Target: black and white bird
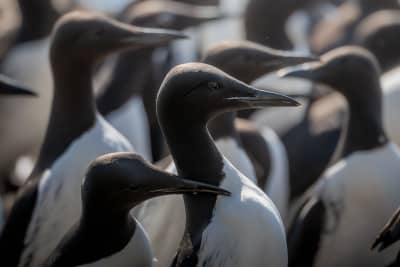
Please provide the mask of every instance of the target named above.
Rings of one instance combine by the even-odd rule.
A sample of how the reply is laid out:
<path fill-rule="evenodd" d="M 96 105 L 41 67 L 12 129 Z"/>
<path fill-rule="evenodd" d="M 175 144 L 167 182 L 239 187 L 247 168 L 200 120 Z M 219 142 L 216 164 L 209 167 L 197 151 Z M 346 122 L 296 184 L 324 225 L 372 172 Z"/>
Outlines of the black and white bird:
<path fill-rule="evenodd" d="M 95 158 L 106 153 L 132 151 L 132 148 L 128 141 L 113 128 L 98 114 L 94 104 L 92 81 L 92 70 L 108 54 L 130 48 L 136 48 L 153 43 L 164 42 L 182 35 L 179 32 L 135 27 L 124 24 L 104 16 L 88 12 L 75 11 L 64 16 L 57 22 L 53 33 L 50 52 L 50 58 L 54 79 L 54 95 L 51 114 L 46 136 L 36 165 L 29 179 L 20 192 L 0 237 L 0 261 L 7 266 L 37 266 L 45 260 L 71 226 L 80 217 L 81 205 L 79 198 L 82 179 L 91 161 Z"/>
<path fill-rule="evenodd" d="M 285 150 L 278 137 L 271 129 L 265 128 L 260 130 L 245 121 L 235 121 L 236 112 L 228 112 L 213 118 L 207 125 L 218 149 L 236 169 L 260 187 L 274 203 L 283 219 L 287 212 L 290 189 L 287 174 L 287 162 Z M 262 74 L 290 65 L 310 61 L 312 57 L 289 52 L 271 49 L 267 47 L 244 41 L 224 41 L 213 46 L 204 53 L 203 62 L 217 67 L 236 78 L 246 83 L 250 82 Z M 184 204 L 180 196 L 169 196 L 150 200 L 145 203 L 137 214 L 139 220 L 145 228 L 152 243 L 155 255 L 159 262 L 166 264 L 171 261 L 184 232 L 185 223 L 181 218 L 185 217 L 183 210 Z M 164 162 L 170 172 L 177 172 L 174 162 L 168 165 Z M 167 233 L 163 230 L 166 224 L 174 225 L 174 229 Z"/>
<path fill-rule="evenodd" d="M 117 267 L 121 266 L 138 266 L 142 267 L 153 266 L 153 258 L 150 244 L 144 229 L 130 214 L 130 210 L 135 206 L 148 199 L 164 195 L 177 194 L 199 194 L 222 195 L 229 196 L 228 192 L 217 187 L 186 179 L 160 170 L 151 165 L 138 155 L 133 153 L 113 153 L 99 157 L 91 164 L 83 181 L 82 188 L 82 212 L 79 220 L 65 236 L 55 250 L 42 266 L 46 267 L 57 266 L 109 266 Z"/>
<path fill-rule="evenodd" d="M 184 197 L 186 212 L 186 226 L 181 245 L 173 262 L 174 266 L 286 266 L 287 262 L 286 239 L 283 225 L 278 212 L 272 202 L 253 182 L 238 171 L 218 150 L 207 129 L 208 121 L 220 114 L 237 110 L 270 106 L 296 106 L 299 102 L 280 94 L 255 89 L 237 80 L 218 69 L 209 65 L 200 63 L 188 63 L 173 68 L 165 78 L 157 98 L 157 114 L 179 174 L 183 176 L 190 175 L 191 179 L 223 187 L 232 193 L 230 198 L 200 196 L 195 198 L 188 196 Z"/>
<path fill-rule="evenodd" d="M 258 129 L 248 121 L 240 120 L 234 121 L 236 113 L 225 113 L 209 121 L 209 129 L 215 140 L 218 148 L 227 159 L 247 177 L 253 180 L 271 198 L 283 217 L 285 217 L 288 207 L 290 195 L 290 189 L 288 173 L 288 161 L 285 149 L 277 134 L 266 125 Z M 259 77 L 277 70 L 286 66 L 296 65 L 307 62 L 316 60 L 316 58 L 305 54 L 274 49 L 246 41 L 224 41 L 213 46 L 204 53 L 203 62 L 214 66 L 242 81 L 249 84 Z"/>
<path fill-rule="evenodd" d="M 312 63 L 290 70 L 285 71 L 283 75 L 303 78 L 328 85 L 342 94 L 348 102 L 348 119 L 337 148 L 336 154 L 341 160 L 329 168 L 314 186 L 304 196 L 304 201 L 293 221 L 288 234 L 288 241 L 290 260 L 289 266 L 383 266 L 395 257 L 396 249 L 380 254 L 370 252 L 370 246 L 384 221 L 400 203 L 400 197 L 396 189 L 400 186 L 399 174 L 400 170 L 400 152 L 397 146 L 388 140 L 383 127 L 382 110 L 382 94 L 379 65 L 373 55 L 366 50 L 358 47 L 341 47 L 323 55 L 320 62 Z"/>

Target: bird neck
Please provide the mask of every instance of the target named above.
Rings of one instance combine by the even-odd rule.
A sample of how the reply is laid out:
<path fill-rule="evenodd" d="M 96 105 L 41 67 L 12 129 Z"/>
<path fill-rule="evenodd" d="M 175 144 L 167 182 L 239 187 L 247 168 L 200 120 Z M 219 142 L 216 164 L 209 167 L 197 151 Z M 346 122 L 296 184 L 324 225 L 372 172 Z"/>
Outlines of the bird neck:
<path fill-rule="evenodd" d="M 190 179 L 219 186 L 224 177 L 223 168 L 223 158 L 214 143 L 206 127 L 206 122 L 197 121 L 190 118 L 190 113 L 187 119 L 179 120 L 177 116 L 170 116 L 170 117 L 163 115 L 160 122 L 162 128 L 179 174 Z M 196 195 L 198 196 L 184 195 L 186 211 L 186 233 L 178 254 L 185 256 L 193 254 L 193 250 L 198 250 L 201 243 L 202 233 L 211 220 L 216 200 L 216 196 L 212 195 Z"/>
<path fill-rule="evenodd" d="M 151 73 L 153 48 L 150 48 L 143 49 L 124 53 L 119 56 L 115 67 L 114 68 L 112 78 L 108 84 L 105 87 L 97 99 L 97 105 L 101 114 L 106 115 L 110 114 L 112 111 L 116 110 L 122 106 L 133 97 L 140 97 L 143 90 L 148 80 Z"/>
<path fill-rule="evenodd" d="M 358 151 L 364 151 L 373 149 L 385 145 L 388 141 L 388 140 L 383 127 L 382 116 L 382 96 L 380 86 L 375 83 L 376 86 L 371 86 L 371 89 L 365 88 L 363 96 L 353 97 L 355 96 L 346 96 L 347 101 L 349 106 L 348 110 L 347 119 L 341 134 L 335 155 L 335 160 L 338 160 Z"/>
<path fill-rule="evenodd" d="M 95 124 L 96 118 L 96 110 L 93 101 L 92 72 L 92 65 L 81 62 L 82 63 L 71 66 L 67 66 L 68 64 L 61 66 L 60 65 L 53 68 L 54 86 L 54 93 L 51 111 L 47 130 L 38 161 L 34 172 L 40 172 L 49 167 L 68 147 L 71 143 L 83 133 L 89 129 Z"/>
<path fill-rule="evenodd" d="M 239 140 L 239 135 L 235 127 L 235 121 L 236 113 L 234 112 L 229 112 L 219 115 L 213 119 L 208 123 L 208 128 L 214 140 L 216 140 L 227 137 L 230 137 L 236 140 Z"/>

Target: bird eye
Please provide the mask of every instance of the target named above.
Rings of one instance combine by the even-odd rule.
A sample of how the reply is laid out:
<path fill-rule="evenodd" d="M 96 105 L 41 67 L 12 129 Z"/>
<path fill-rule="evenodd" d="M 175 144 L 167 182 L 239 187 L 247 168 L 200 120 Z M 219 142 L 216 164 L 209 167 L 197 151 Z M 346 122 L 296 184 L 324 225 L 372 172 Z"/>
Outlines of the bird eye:
<path fill-rule="evenodd" d="M 137 186 L 130 186 L 129 189 L 131 191 L 136 191 L 140 188 Z"/>
<path fill-rule="evenodd" d="M 221 85 L 217 82 L 213 81 L 208 83 L 208 87 L 212 90 L 216 90 L 221 88 Z"/>
<path fill-rule="evenodd" d="M 99 29 L 95 31 L 94 34 L 95 36 L 99 37 L 104 35 L 105 31 L 104 29 Z"/>

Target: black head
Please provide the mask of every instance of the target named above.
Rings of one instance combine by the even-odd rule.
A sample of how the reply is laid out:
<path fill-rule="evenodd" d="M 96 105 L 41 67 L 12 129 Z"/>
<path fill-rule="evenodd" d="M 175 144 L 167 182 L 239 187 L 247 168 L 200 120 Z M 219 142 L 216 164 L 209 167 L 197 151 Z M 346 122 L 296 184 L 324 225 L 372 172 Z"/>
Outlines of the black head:
<path fill-rule="evenodd" d="M 399 64 L 400 60 L 400 54 L 399 50 L 400 44 L 400 11 L 392 10 L 385 10 L 383 11 L 375 12 L 363 20 L 357 28 L 355 34 L 355 43 L 366 48 L 375 55 L 384 71 L 389 69 Z"/>
<path fill-rule="evenodd" d="M 123 20 L 130 23 L 138 26 L 142 26 L 181 30 L 190 27 L 196 26 L 203 23 L 224 18 L 217 7 L 209 6 L 201 6 L 173 1 L 151 0 L 139 3 L 129 7 L 125 11 L 123 15 Z"/>
<path fill-rule="evenodd" d="M 95 212 L 104 209 L 120 212 L 128 212 L 136 205 L 151 198 L 163 195 L 174 194 L 192 194 L 201 193 L 221 195 L 230 195 L 227 191 L 211 185 L 185 179 L 158 169 L 148 163 L 138 155 L 133 153 L 115 153 L 98 157 L 90 166 L 82 186 L 82 196 L 84 212 Z"/>
<path fill-rule="evenodd" d="M 267 106 L 296 106 L 300 104 L 295 100 L 286 96 L 265 90 L 259 90 L 248 85 L 236 79 L 213 66 L 201 63 L 190 63 L 180 65 L 172 69 L 165 78 L 161 86 L 157 99 L 157 116 L 162 123 L 164 119 L 179 118 L 187 123 L 194 121 L 201 121 L 205 123 L 210 119 L 217 115 L 225 112 L 259 108 Z"/>
<path fill-rule="evenodd" d="M 311 61 L 316 61 L 318 58 L 308 55 L 304 55 L 292 52 L 274 49 L 254 43 L 246 41 L 226 41 L 219 43 L 207 50 L 202 61 L 205 63 L 215 66 L 223 70 L 229 74 L 247 83 L 249 83 L 264 74 L 275 71 L 282 68 Z"/>
<path fill-rule="evenodd" d="M 53 30 L 53 36 L 50 55 L 53 64 L 68 64 L 65 62 L 74 62 L 74 60 L 80 63 L 92 63 L 111 53 L 126 49 L 133 49 L 167 42 L 172 39 L 183 38 L 186 36 L 179 32 L 160 29 L 154 29 L 137 27 L 122 23 L 110 18 L 95 13 L 83 11 L 75 11 L 67 14 L 58 20 Z"/>
<path fill-rule="evenodd" d="M 366 88 L 370 88 L 375 90 L 380 91 L 379 77 L 380 73 L 380 69 L 376 59 L 369 51 L 360 47 L 352 46 L 347 46 L 345 47 L 337 48 L 321 56 L 320 62 L 308 63 L 296 67 L 284 69 L 280 72 L 281 76 L 288 77 L 295 77 L 308 79 L 315 82 L 327 85 L 340 92 L 347 97 L 354 95 L 361 95 L 365 93 Z"/>
<path fill-rule="evenodd" d="M 7 77 L 3 75 L 0 75 L 0 95 L 19 95 L 36 96 L 36 93 L 31 89 L 26 87 L 18 82 Z"/>

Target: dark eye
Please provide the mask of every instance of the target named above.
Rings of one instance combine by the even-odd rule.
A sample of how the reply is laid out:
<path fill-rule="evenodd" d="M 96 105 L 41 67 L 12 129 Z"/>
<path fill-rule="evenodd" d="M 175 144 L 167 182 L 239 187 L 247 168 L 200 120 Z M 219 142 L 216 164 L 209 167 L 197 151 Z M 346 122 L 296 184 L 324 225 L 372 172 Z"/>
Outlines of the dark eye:
<path fill-rule="evenodd" d="M 139 188 L 139 186 L 130 186 L 129 189 L 131 191 L 137 191 Z"/>
<path fill-rule="evenodd" d="M 104 35 L 105 31 L 104 29 L 99 29 L 95 31 L 94 34 L 95 36 L 99 37 Z"/>
<path fill-rule="evenodd" d="M 221 85 L 217 82 L 213 81 L 208 83 L 208 87 L 212 90 L 217 90 L 221 88 Z"/>

